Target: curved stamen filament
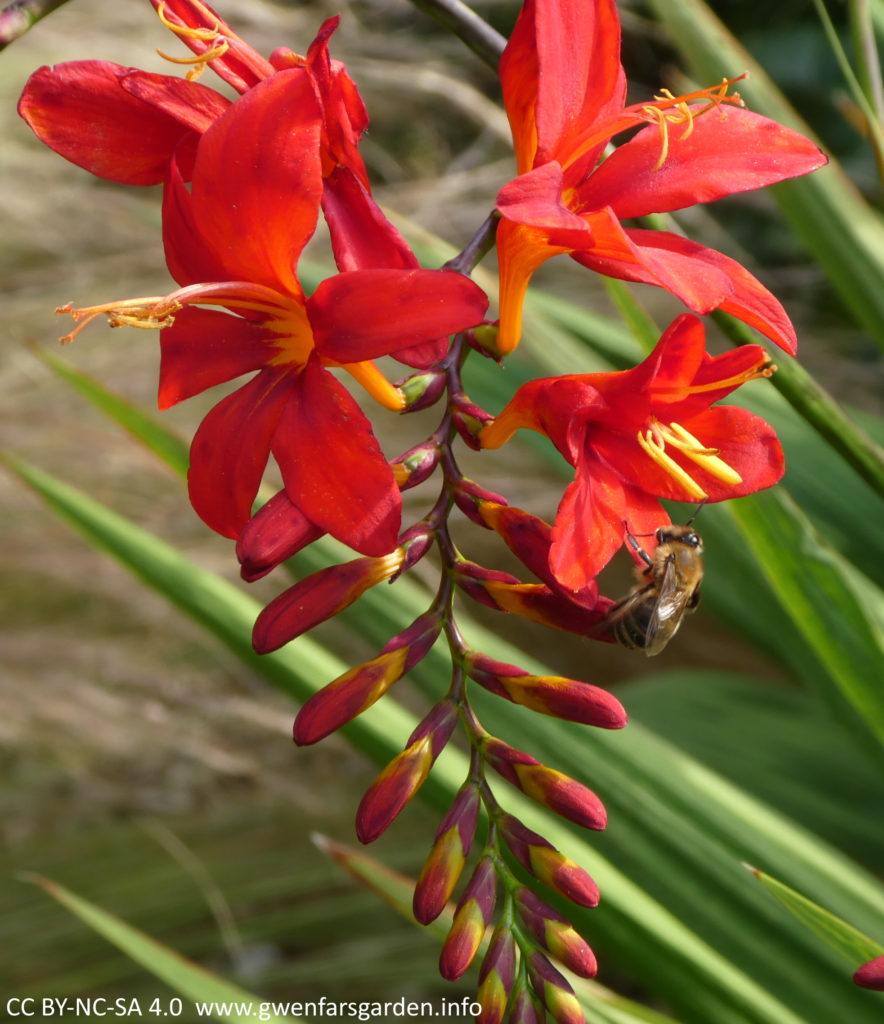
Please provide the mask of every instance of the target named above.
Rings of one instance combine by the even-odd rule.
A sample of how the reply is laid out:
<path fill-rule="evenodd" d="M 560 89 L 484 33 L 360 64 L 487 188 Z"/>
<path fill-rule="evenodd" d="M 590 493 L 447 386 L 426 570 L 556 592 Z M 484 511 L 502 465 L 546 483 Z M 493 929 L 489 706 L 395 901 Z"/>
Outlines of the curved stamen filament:
<path fill-rule="evenodd" d="M 695 394 L 726 389 L 734 389 L 752 380 L 765 378 L 769 378 L 777 369 L 776 365 L 769 361 L 767 361 L 726 378 L 710 381 L 702 384 L 663 386 L 652 386 L 653 393 L 662 395 L 670 393 L 684 395 Z"/>
<path fill-rule="evenodd" d="M 682 426 L 674 422 L 666 425 L 652 418 L 650 426 L 637 434 L 637 440 L 643 451 L 669 475 L 685 488 L 691 496 L 699 500 L 708 497 L 707 493 L 694 478 L 665 451 L 667 445 L 680 452 L 712 476 L 726 484 L 734 486 L 742 482 L 742 476 L 720 457 L 720 449 L 707 447 Z"/>
<path fill-rule="evenodd" d="M 665 160 L 669 145 L 668 123 L 680 124 L 690 122 L 682 138 L 686 138 L 693 129 L 693 119 L 724 103 L 744 106 L 742 98 L 736 93 L 728 95 L 727 90 L 730 85 L 747 77 L 748 71 L 731 79 L 724 79 L 716 85 L 674 97 L 669 90 L 663 90 L 648 103 L 626 107 L 618 113 L 594 126 L 590 133 L 581 138 L 573 150 L 562 162 L 563 168 L 567 169 L 593 147 L 606 142 L 618 134 L 635 125 L 650 121 L 660 127 L 664 152 L 654 169 L 658 169 Z M 706 100 L 705 106 L 696 108 L 687 106 L 690 102 Z M 663 113 L 674 109 L 679 112 L 667 118 Z"/>
<path fill-rule="evenodd" d="M 665 451 L 665 443 L 657 439 L 652 429 L 648 429 L 637 434 L 637 441 L 646 454 L 693 497 L 697 500 L 706 499 L 708 495 L 698 483 L 676 462 Z"/>
<path fill-rule="evenodd" d="M 169 62 L 180 65 L 192 65 L 185 78 L 190 81 L 196 80 L 203 72 L 210 62 L 224 55 L 230 49 L 230 42 L 221 35 L 220 24 L 216 21 L 213 27 L 200 28 L 177 24 L 165 16 L 165 2 L 157 7 L 157 14 L 162 23 L 178 36 L 191 38 L 209 44 L 205 51 L 193 57 L 185 58 L 173 57 L 158 49 L 157 54 Z"/>
<path fill-rule="evenodd" d="M 716 478 L 727 484 L 736 485 L 742 482 L 742 477 L 727 463 L 719 457 L 720 449 L 708 448 L 678 423 L 673 422 L 667 427 L 658 424 L 659 431 L 665 441 L 678 450 Z"/>
<path fill-rule="evenodd" d="M 164 297 L 152 296 L 115 301 L 90 307 L 76 308 L 69 303 L 56 309 L 56 314 L 68 314 L 76 321 L 80 321 L 72 331 L 59 339 L 62 344 L 69 344 L 93 320 L 102 315 L 106 315 L 111 326 L 119 326 L 126 325 L 147 328 L 154 328 L 171 325 L 173 309 L 166 311 L 159 319 L 155 317 L 154 310 L 164 301 Z M 168 319 L 168 323 L 161 322 Z"/>

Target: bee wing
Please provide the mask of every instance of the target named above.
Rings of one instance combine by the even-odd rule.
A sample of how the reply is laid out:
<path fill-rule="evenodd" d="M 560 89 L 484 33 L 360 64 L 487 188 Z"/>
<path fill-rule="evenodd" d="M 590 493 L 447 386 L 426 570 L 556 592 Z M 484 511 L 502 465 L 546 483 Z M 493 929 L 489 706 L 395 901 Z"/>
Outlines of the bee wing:
<path fill-rule="evenodd" d="M 670 558 L 666 563 L 662 576 L 658 583 L 657 599 L 647 627 L 646 635 L 645 652 L 649 657 L 659 653 L 674 635 L 693 596 L 693 590 L 678 585 L 674 559 Z"/>

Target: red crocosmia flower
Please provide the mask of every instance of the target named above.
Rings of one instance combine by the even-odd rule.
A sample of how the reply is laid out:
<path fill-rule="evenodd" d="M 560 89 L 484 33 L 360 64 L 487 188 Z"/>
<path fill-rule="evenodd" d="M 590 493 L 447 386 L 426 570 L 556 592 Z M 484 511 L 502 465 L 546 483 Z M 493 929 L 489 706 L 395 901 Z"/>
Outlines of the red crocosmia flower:
<path fill-rule="evenodd" d="M 751 344 L 712 358 L 706 353 L 703 323 L 687 313 L 672 322 L 651 354 L 641 364 L 627 371 L 537 379 L 522 386 L 498 418 L 480 433 L 482 447 L 498 448 L 521 426 L 546 434 L 576 471 L 576 478 L 566 491 L 553 526 L 550 568 L 562 585 L 575 591 L 590 583 L 624 541 L 626 525 L 632 534 L 651 535 L 670 520 L 657 499 L 687 502 L 724 500 L 749 494 L 778 482 L 784 470 L 782 450 L 771 426 L 746 410 L 730 406 L 710 406 L 747 381 L 773 372 L 763 347 Z"/>
<path fill-rule="evenodd" d="M 378 371 L 371 359 L 478 324 L 488 304 L 483 292 L 465 276 L 449 271 L 387 269 L 346 272 L 325 281 L 306 299 L 293 268 L 317 221 L 322 185 L 319 145 L 321 114 L 309 76 L 294 68 L 263 80 L 235 103 L 201 136 L 189 192 L 173 160 L 164 199 L 164 238 L 168 268 L 181 287 L 167 296 L 127 300 L 70 312 L 84 322 L 104 312 L 115 323 L 162 327 L 159 401 L 162 408 L 253 370 L 258 374 L 211 409 L 192 440 L 189 486 L 192 505 L 207 524 L 224 536 L 237 537 L 247 520 L 270 453 L 280 466 L 287 494 L 309 521 L 365 555 L 382 555 L 395 548 L 402 501 L 393 475 L 358 404 L 326 367 L 343 367 L 388 409 L 402 409 L 404 397 Z"/>
<path fill-rule="evenodd" d="M 203 84 L 164 75 L 151 74 L 103 61 L 80 61 L 38 69 L 25 86 L 18 111 L 41 140 L 65 158 L 103 178 L 129 185 L 152 185 L 164 180 L 174 154 L 180 176 L 189 181 L 198 138 L 231 102 Z M 197 0 L 151 0 L 161 19 L 194 52 L 194 58 L 167 58 L 175 63 L 194 65 L 187 75 L 192 78 L 207 66 L 241 94 L 280 71 L 300 69 L 309 76 L 322 112 L 321 145 L 323 186 L 322 207 L 330 232 L 337 267 L 343 271 L 371 269 L 417 269 L 420 264 L 402 236 L 383 214 L 372 197 L 366 169 L 356 147 L 369 122 L 359 91 L 342 63 L 331 58 L 327 44 L 340 18 L 327 18 L 304 57 L 280 47 L 267 60 L 244 41 L 208 5 Z M 448 341 L 442 336 L 399 351 L 399 361 L 425 369 L 443 356 Z"/>
<path fill-rule="evenodd" d="M 496 204 L 503 217 L 497 235 L 501 280 L 499 352 L 505 354 L 519 343 L 522 301 L 531 275 L 547 258 L 563 252 L 602 275 L 664 287 L 699 314 L 719 308 L 752 325 L 790 353 L 797 347 L 794 331 L 782 307 L 752 275 L 729 258 L 670 232 L 624 229 L 621 220 L 667 212 L 800 176 L 826 163 L 827 159 L 809 139 L 760 115 L 736 107 L 740 97 L 726 94 L 728 83 L 677 98 L 665 91 L 648 103 L 625 106 L 626 82 L 620 62 L 620 26 L 614 0 L 526 0 L 499 65 L 504 99 L 514 138 L 519 176 L 501 190 Z M 615 135 L 642 124 L 646 126 L 600 163 L 605 148 Z"/>

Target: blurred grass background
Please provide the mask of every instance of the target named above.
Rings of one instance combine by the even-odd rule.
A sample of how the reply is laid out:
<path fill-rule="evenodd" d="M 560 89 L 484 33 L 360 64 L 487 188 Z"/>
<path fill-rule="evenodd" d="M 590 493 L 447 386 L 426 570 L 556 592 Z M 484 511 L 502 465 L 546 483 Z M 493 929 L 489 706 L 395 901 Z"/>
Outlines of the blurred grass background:
<path fill-rule="evenodd" d="M 459 990 L 436 979 L 437 947 L 325 866 L 305 837 L 315 828 L 349 842 L 357 799 L 375 771 L 335 736 L 314 749 L 294 751 L 290 741 L 291 703 L 249 674 L 171 608 L 74 535 L 6 473 L 0 477 L 0 507 L 5 531 L 0 582 L 0 739 L 4 762 L 0 807 L 6 850 L 1 868 L 0 988 L 14 994 L 155 993 L 158 986 L 11 873 L 38 869 L 117 912 L 161 940 L 264 993 L 327 994 L 347 962 L 347 997 L 396 998 L 414 991 L 455 996 Z M 34 67 L 64 60 L 99 58 L 170 73 L 153 48 L 181 52 L 144 0 L 72 0 L 1 54 L 0 96 L 0 277 L 5 305 L 0 417 L 4 447 L 71 481 L 228 579 L 238 578 L 230 544 L 207 531 L 188 508 L 180 481 L 61 383 L 32 353 L 68 329 L 55 306 L 168 291 L 159 238 L 158 190 L 125 189 L 93 178 L 45 150 L 15 114 L 15 101 Z M 512 171 L 505 118 L 497 105 L 495 77 L 458 42 L 400 0 L 353 4 L 222 3 L 219 12 L 263 54 L 282 44 L 303 52 L 324 16 L 344 13 L 331 48 L 360 85 L 373 122 L 362 149 L 382 202 L 459 247 L 474 232 Z M 782 300 L 800 328 L 802 362 L 842 399 L 859 408 L 880 411 L 881 373 L 871 342 L 851 325 L 818 272 L 786 232 L 770 228 L 771 198 L 757 192 L 687 214 L 693 236 L 747 262 Z M 880 197 L 867 147 L 843 116 L 836 70 L 808 4 L 794 1 L 771 7 L 754 1 L 711 4 L 770 70 L 870 195 Z M 94 326 L 66 354 L 81 369 L 140 404 L 153 404 L 158 348 L 152 335 Z M 674 645 L 652 667 L 738 668 L 777 683 L 787 679 L 781 665 L 736 640 L 718 622 L 692 621 L 690 647 Z M 527 450 L 511 448 L 475 474 L 515 502 L 550 517 L 562 486 Z M 638 99 L 669 83 L 672 55 L 639 4 L 623 3 L 624 57 Z M 537 652 L 578 677 L 591 657 L 594 681 L 604 685 L 633 678 L 651 666 L 627 652 L 599 650 L 528 625 Z M 379 855 L 415 873 L 433 833 L 429 814 L 415 806 L 394 828 Z M 565 259 L 543 267 L 538 283 L 585 306 L 612 311 L 602 287 Z M 413 421 L 388 418 L 379 429 L 391 457 L 417 441 Z M 229 902 L 233 932 L 211 914 L 211 888 L 177 843 L 181 841 Z M 213 399 L 192 401 L 164 416 L 189 434 Z M 493 0 L 474 6 L 506 33 L 518 6 Z M 663 324 L 682 308 L 668 296 L 646 289 L 642 299 Z M 486 618 L 495 628 L 525 637 L 525 624 Z M 282 585 L 270 578 L 249 591 L 270 598 Z M 347 631 L 325 633 L 347 661 Z M 485 536 L 471 539 L 470 554 L 481 554 Z"/>

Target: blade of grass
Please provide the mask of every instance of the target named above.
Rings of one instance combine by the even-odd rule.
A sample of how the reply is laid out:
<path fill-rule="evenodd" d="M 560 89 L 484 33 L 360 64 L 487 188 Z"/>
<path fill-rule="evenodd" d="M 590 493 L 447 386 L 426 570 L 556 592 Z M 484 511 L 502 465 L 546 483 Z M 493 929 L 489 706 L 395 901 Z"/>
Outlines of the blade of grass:
<path fill-rule="evenodd" d="M 261 1008 L 261 999 L 207 971 L 92 903 L 85 900 L 49 879 L 36 875 L 23 875 L 24 879 L 38 885 L 50 896 L 68 909 L 85 924 L 106 938 L 129 957 L 166 983 L 177 993 L 195 1003 L 215 1004 L 210 1015 L 221 1021 L 231 1021 L 241 1024 L 255 1020 Z M 260 1018 L 276 1024 L 282 1024 L 282 1019 L 265 1009 Z M 224 1009 L 218 1008 L 217 1004 L 224 1004 Z"/>
<path fill-rule="evenodd" d="M 748 865 L 744 865 L 761 884 L 770 893 L 798 920 L 827 945 L 840 954 L 855 967 L 864 962 L 884 954 L 884 945 L 873 940 L 835 915 L 771 876 Z"/>

